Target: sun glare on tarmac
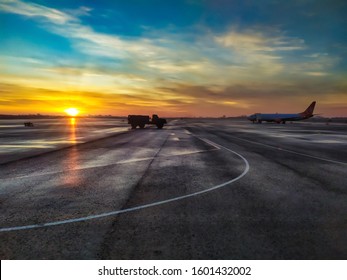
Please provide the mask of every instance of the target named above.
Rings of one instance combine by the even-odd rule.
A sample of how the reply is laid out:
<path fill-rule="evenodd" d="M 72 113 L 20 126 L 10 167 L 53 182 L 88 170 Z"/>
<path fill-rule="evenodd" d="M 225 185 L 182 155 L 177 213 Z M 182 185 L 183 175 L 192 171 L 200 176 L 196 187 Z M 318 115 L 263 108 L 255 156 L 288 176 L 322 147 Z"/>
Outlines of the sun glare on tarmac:
<path fill-rule="evenodd" d="M 64 110 L 68 115 L 73 117 L 77 116 L 79 112 L 78 109 L 74 108 L 69 108 L 65 110 Z"/>

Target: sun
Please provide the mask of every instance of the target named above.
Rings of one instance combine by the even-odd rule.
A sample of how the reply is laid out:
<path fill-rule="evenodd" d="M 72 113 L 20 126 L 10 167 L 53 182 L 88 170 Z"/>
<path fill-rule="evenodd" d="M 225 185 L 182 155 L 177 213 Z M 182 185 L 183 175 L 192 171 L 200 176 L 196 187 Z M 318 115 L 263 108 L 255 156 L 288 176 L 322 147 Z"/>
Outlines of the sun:
<path fill-rule="evenodd" d="M 70 116 L 74 117 L 78 115 L 79 111 L 78 109 L 74 108 L 70 108 L 63 110 Z"/>

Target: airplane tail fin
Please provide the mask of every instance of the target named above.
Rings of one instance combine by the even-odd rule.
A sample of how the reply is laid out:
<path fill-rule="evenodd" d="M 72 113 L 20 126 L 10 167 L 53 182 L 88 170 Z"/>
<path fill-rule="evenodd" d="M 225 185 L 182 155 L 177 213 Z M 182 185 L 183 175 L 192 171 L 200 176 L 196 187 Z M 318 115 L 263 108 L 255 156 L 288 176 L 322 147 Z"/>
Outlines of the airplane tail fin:
<path fill-rule="evenodd" d="M 313 112 L 316 104 L 316 101 L 313 101 L 309 106 L 302 114 L 303 115 L 306 117 L 310 117 L 313 116 Z"/>

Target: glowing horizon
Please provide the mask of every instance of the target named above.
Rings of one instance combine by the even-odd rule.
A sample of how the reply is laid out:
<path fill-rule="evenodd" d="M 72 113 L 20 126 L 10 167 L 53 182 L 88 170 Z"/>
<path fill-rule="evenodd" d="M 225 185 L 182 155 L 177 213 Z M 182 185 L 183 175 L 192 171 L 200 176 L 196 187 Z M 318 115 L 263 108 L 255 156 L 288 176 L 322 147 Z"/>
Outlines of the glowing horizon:
<path fill-rule="evenodd" d="M 75 108 L 67 108 L 69 109 L 65 109 L 64 112 L 70 116 L 73 117 L 77 116 L 79 114 L 79 110 Z"/>
<path fill-rule="evenodd" d="M 272 112 L 295 113 L 304 110 L 313 99 L 317 101 L 316 112 L 331 117 L 347 116 L 346 52 L 347 48 L 345 33 L 347 4 L 342 1 L 295 1 L 291 3 L 275 3 L 271 1 L 212 1 L 164 1 L 160 3 L 152 1 L 99 1 L 95 3 L 88 1 L 41 1 L 0 0 L 0 20 L 4 23 L 0 29 L 2 41 L 0 48 L 0 114 L 64 114 L 65 108 L 81 108 L 81 114 L 102 115 L 157 114 L 169 117 L 194 117 L 207 116 L 211 117 L 249 115 L 255 112 Z"/>

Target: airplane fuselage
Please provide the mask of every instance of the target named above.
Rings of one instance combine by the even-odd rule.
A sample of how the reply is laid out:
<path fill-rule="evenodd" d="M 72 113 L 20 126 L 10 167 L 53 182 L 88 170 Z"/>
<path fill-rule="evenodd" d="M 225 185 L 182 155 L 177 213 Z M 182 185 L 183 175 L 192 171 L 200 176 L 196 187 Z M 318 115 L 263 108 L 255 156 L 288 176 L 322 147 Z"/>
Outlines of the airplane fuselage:
<path fill-rule="evenodd" d="M 266 114 L 256 113 L 258 114 L 254 114 L 248 117 L 248 119 L 254 122 L 263 122 L 261 121 L 271 122 L 282 123 L 286 121 L 297 121 L 309 118 L 307 117 L 305 117 L 299 114 Z"/>
<path fill-rule="evenodd" d="M 256 123 L 260 123 L 264 121 L 269 122 L 284 123 L 287 121 L 298 121 L 302 120 L 307 119 L 313 116 L 313 111 L 316 103 L 315 101 L 311 103 L 311 104 L 305 111 L 301 113 L 291 114 L 281 114 L 277 113 L 273 114 L 268 114 L 256 113 L 249 116 L 248 115 L 248 120 L 252 121 L 253 123 L 258 122 Z"/>

